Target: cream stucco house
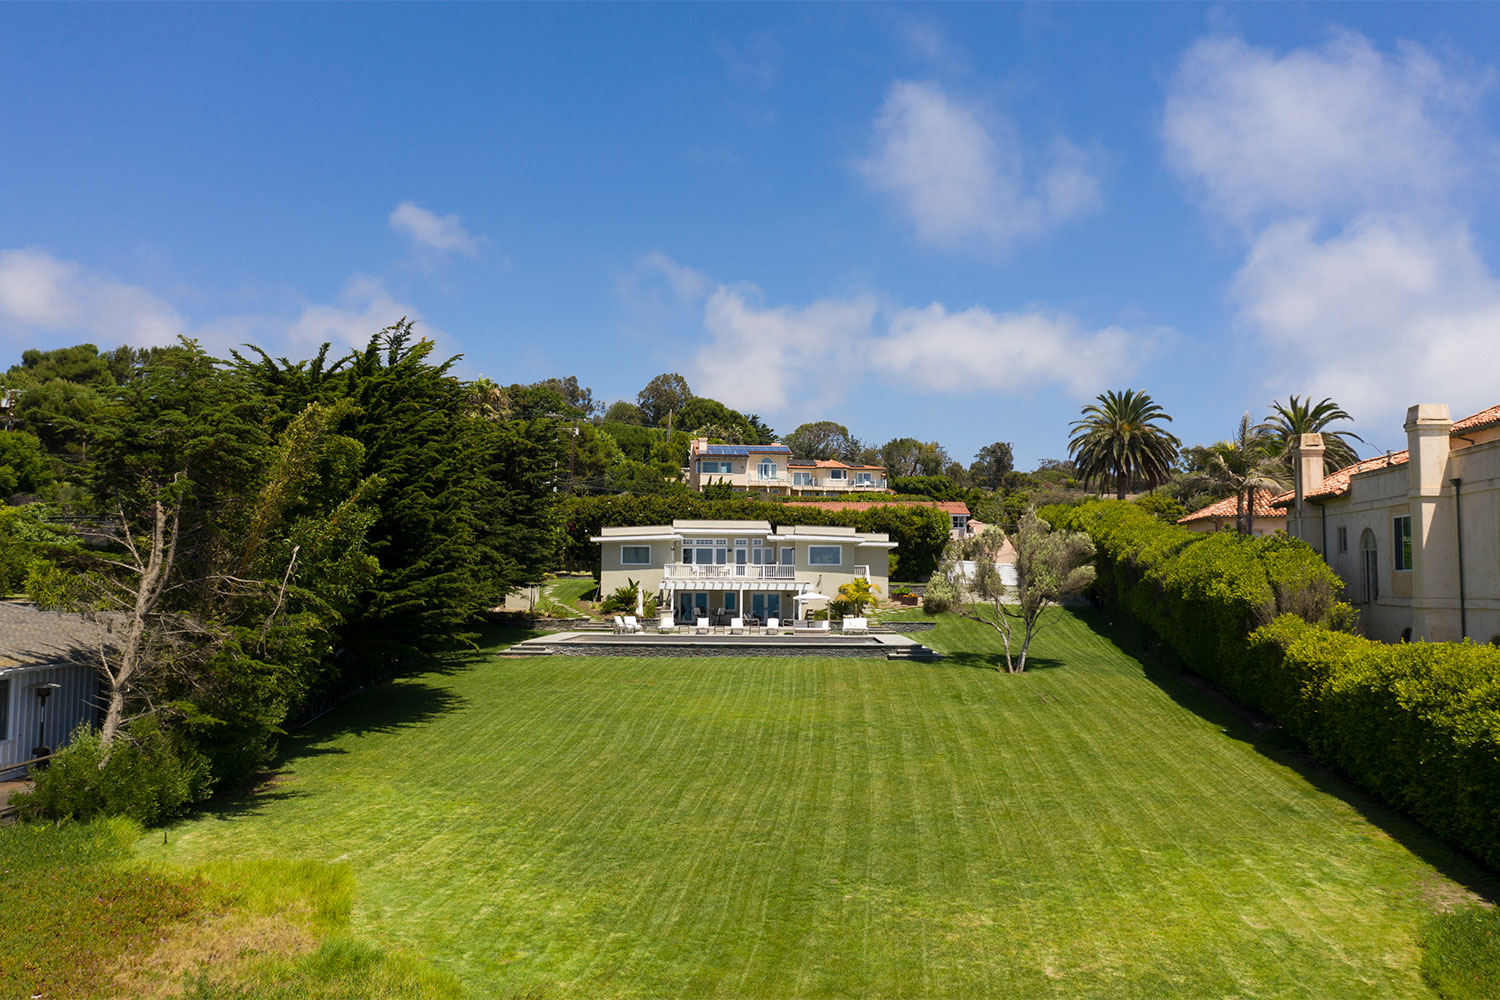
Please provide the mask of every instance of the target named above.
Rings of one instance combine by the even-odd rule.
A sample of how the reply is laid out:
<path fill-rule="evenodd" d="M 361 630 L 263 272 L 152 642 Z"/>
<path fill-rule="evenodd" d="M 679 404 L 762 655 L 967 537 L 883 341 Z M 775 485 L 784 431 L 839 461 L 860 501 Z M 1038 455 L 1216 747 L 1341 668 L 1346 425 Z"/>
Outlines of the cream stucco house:
<path fill-rule="evenodd" d="M 1453 422 L 1446 404 L 1420 404 L 1410 408 L 1405 422 L 1408 449 L 1362 461 L 1325 476 L 1321 435 L 1302 435 L 1297 448 L 1295 489 L 1275 501 L 1288 509 L 1288 533 L 1311 544 L 1346 584 L 1344 598 L 1360 608 L 1367 635 L 1389 642 L 1409 638 L 1454 642 L 1463 638 L 1500 643 L 1500 405 Z"/>
<path fill-rule="evenodd" d="M 782 495 L 834 495 L 887 490 L 885 467 L 848 464 L 836 461 L 794 459 L 785 444 L 741 445 L 713 444 L 706 438 L 696 438 L 690 443 L 688 481 L 693 490 L 701 490 L 709 483 L 726 482 L 735 490 Z"/>
<path fill-rule="evenodd" d="M 864 577 L 883 595 L 888 593 L 889 555 L 896 546 L 886 534 L 829 526 L 771 526 L 768 521 L 720 521 L 674 520 L 670 525 L 604 528 L 590 540 L 601 545 L 601 593 L 610 594 L 633 579 L 685 621 L 702 614 L 722 612 L 744 616 L 791 619 L 824 606 L 842 584 Z"/>

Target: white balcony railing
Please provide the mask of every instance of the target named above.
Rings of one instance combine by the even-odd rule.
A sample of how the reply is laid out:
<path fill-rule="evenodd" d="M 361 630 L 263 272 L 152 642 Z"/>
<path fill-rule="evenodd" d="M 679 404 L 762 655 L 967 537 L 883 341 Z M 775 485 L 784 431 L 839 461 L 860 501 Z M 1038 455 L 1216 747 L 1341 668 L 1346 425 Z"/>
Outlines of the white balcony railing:
<path fill-rule="evenodd" d="M 666 579 L 731 580 L 790 580 L 795 578 L 794 566 L 770 565 L 714 564 L 665 564 L 664 575 Z"/>
<path fill-rule="evenodd" d="M 854 576 L 861 577 L 868 582 L 871 580 L 869 565 L 853 565 Z"/>

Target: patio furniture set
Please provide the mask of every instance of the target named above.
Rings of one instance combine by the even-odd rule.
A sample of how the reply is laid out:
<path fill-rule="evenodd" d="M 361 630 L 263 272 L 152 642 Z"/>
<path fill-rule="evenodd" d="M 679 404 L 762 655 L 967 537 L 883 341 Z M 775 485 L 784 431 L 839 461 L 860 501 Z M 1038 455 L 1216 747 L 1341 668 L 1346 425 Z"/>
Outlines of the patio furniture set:
<path fill-rule="evenodd" d="M 685 633 L 706 635 L 713 634 L 743 635 L 752 634 L 777 635 L 812 635 L 833 633 L 829 620 L 809 621 L 783 621 L 777 618 L 768 618 L 763 622 L 757 618 L 706 616 L 698 617 L 690 623 L 679 624 L 671 614 L 662 614 L 656 629 L 657 633 L 676 633 L 680 627 Z M 634 616 L 614 616 L 615 632 L 622 634 L 634 634 L 645 633 L 646 629 Z M 846 617 L 840 624 L 839 634 L 869 634 L 868 620 L 863 617 Z"/>

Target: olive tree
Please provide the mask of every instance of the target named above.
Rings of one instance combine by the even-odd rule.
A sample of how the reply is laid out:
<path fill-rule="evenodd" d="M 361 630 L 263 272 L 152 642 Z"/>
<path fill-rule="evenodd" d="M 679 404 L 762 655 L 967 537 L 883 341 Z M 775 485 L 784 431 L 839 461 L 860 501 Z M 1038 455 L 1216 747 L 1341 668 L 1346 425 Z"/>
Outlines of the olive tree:
<path fill-rule="evenodd" d="M 930 612 L 951 612 L 995 628 L 1003 643 L 1007 672 L 1024 673 L 1032 639 L 1047 625 L 1042 613 L 1065 595 L 1079 592 L 1094 580 L 1094 545 L 1088 535 L 1054 529 L 1032 509 L 1023 514 L 1017 531 L 1010 537 L 1016 552 L 1016 583 L 1013 589 L 1006 585 L 996 561 L 1007 538 L 1005 531 L 993 525 L 975 539 L 953 541 L 948 547 L 924 595 L 924 609 Z M 1019 648 L 1013 650 L 1013 642 L 1019 637 Z"/>

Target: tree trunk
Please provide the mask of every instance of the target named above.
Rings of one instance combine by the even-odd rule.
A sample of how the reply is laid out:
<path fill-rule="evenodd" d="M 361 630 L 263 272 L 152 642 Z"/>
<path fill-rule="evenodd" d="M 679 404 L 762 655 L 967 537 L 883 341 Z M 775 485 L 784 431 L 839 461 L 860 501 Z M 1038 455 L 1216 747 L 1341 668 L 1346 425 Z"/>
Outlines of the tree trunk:
<path fill-rule="evenodd" d="M 1236 522 L 1236 528 L 1237 532 L 1243 535 L 1248 534 L 1248 527 L 1246 515 L 1246 502 L 1245 491 L 1242 489 L 1236 492 L 1237 507 Z"/>
<path fill-rule="evenodd" d="M 1116 493 L 1117 499 L 1123 501 L 1126 497 L 1128 478 L 1125 472 L 1121 472 L 1117 474 L 1117 489 Z"/>
<path fill-rule="evenodd" d="M 158 499 L 154 504 L 151 549 L 137 583 L 134 604 L 127 619 L 124 638 L 121 643 L 118 665 L 113 671 L 106 669 L 110 687 L 106 714 L 101 729 L 101 768 L 108 762 L 111 745 L 122 725 L 126 694 L 141 663 L 147 625 L 168 579 L 177 539 L 179 507 L 175 503 L 170 515 Z"/>

